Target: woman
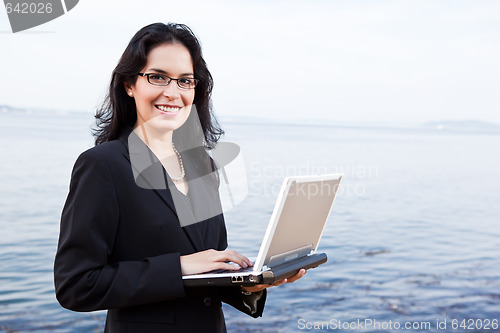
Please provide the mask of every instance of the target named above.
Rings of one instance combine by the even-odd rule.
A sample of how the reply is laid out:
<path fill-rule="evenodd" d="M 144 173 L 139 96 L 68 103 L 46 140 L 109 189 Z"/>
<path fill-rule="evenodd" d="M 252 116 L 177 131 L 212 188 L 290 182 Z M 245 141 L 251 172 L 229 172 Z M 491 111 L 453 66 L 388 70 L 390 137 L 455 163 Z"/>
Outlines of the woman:
<path fill-rule="evenodd" d="M 253 317 L 262 316 L 268 284 L 249 287 L 210 287 L 188 288 L 183 286 L 182 275 L 200 273 L 218 269 L 235 269 L 252 265 L 247 257 L 227 249 L 226 230 L 217 192 L 218 181 L 213 163 L 205 150 L 214 146 L 222 132 L 213 117 L 210 107 L 212 78 L 202 57 L 200 45 L 192 32 L 185 25 L 156 23 L 143 28 L 132 38 L 113 73 L 107 100 L 97 116 L 96 146 L 81 154 L 74 165 L 69 194 L 62 214 L 60 237 L 54 268 L 56 295 L 61 305 L 74 311 L 90 311 L 108 309 L 105 332 L 226 332 L 220 302 L 225 302 Z M 274 285 L 295 281 L 306 273 L 302 269 L 298 274 Z"/>

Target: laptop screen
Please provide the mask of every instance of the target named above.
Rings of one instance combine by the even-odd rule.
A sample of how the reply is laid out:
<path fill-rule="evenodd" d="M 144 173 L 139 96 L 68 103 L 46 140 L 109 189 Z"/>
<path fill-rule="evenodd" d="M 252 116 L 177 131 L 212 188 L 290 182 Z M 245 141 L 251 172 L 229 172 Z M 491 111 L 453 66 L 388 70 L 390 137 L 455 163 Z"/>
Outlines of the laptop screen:
<path fill-rule="evenodd" d="M 285 179 L 282 187 L 255 264 L 255 269 L 260 269 L 264 266 L 271 267 L 306 255 L 312 252 L 316 251 L 327 220 L 331 210 L 336 193 L 342 178 L 342 174 L 330 174 L 319 176 L 289 177 Z"/>

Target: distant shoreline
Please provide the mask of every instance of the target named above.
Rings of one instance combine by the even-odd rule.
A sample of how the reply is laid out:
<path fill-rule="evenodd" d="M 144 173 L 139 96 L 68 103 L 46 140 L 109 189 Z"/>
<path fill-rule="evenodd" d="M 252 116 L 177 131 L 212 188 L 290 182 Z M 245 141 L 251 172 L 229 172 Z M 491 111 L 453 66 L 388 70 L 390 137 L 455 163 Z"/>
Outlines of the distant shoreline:
<path fill-rule="evenodd" d="M 223 124 L 274 125 L 307 126 L 313 126 L 341 128 L 389 129 L 406 129 L 453 133 L 486 134 L 500 134 L 500 124 L 475 119 L 461 120 L 446 120 L 423 122 L 386 122 L 382 121 L 378 122 L 374 121 L 338 121 L 330 119 L 310 119 L 306 121 L 291 118 L 285 119 L 258 117 L 254 117 L 234 115 L 216 114 L 219 121 Z M 0 105 L 0 113 L 37 114 L 48 112 L 62 116 L 78 113 L 79 114 L 88 114 L 93 117 L 95 111 L 73 110 L 53 110 L 38 108 L 32 108 L 14 107 L 7 105 Z"/>

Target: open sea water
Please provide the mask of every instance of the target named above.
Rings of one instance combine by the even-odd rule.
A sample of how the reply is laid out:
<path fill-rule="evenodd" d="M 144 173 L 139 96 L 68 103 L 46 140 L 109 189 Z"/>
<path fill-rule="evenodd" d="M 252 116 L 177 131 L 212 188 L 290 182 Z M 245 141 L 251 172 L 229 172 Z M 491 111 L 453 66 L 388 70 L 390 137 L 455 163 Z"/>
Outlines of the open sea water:
<path fill-rule="evenodd" d="M 250 256 L 256 255 L 284 176 L 341 172 L 345 175 L 320 245 L 329 258 L 327 263 L 310 271 L 298 282 L 270 289 L 263 318 L 255 319 L 246 316 L 228 306 L 223 306 L 229 332 L 414 332 L 500 332 L 500 171 L 500 134 L 448 132 L 415 126 L 357 126 L 288 124 L 224 119 L 225 140 L 240 145 L 247 175 L 248 194 L 242 203 L 226 213 L 230 247 Z M 34 111 L 30 113 L 0 112 L 0 332 L 102 332 L 105 312 L 77 313 L 60 308 L 54 296 L 52 266 L 57 244 L 60 214 L 67 194 L 71 170 L 77 155 L 93 145 L 90 130 L 94 118 L 88 113 L 54 113 Z"/>

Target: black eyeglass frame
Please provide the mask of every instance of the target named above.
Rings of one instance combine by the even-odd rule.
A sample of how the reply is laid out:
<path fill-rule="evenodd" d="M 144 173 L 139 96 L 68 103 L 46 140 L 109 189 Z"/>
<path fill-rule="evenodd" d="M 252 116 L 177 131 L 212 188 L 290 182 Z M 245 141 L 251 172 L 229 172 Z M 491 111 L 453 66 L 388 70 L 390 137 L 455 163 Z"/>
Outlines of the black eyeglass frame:
<path fill-rule="evenodd" d="M 176 81 L 177 85 L 180 89 L 186 89 L 184 90 L 194 89 L 197 85 L 199 82 L 199 80 L 194 78 L 177 78 L 177 79 L 169 77 L 168 75 L 156 73 L 138 73 L 137 75 L 144 77 L 146 77 L 149 84 L 156 86 L 164 86 L 164 87 L 168 86 L 171 82 L 172 81 Z M 165 84 L 156 84 L 151 82 L 150 79 L 150 75 L 160 75 L 165 77 L 169 79 L 169 81 Z M 183 80 L 184 79 L 189 79 L 194 81 L 194 85 L 192 88 L 180 86 L 179 80 Z"/>

